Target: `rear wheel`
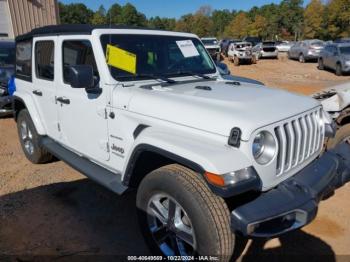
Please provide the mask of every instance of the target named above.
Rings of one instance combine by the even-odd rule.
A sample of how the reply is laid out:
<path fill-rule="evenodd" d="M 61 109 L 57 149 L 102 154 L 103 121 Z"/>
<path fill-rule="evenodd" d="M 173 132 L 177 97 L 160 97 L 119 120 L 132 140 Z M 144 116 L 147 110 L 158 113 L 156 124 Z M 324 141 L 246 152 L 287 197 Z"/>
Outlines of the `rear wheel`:
<path fill-rule="evenodd" d="M 21 145 L 27 159 L 35 164 L 47 163 L 53 160 L 53 156 L 44 148 L 40 144 L 40 137 L 37 132 L 28 111 L 24 109 L 19 112 L 17 120 L 17 125 L 18 133 Z"/>
<path fill-rule="evenodd" d="M 319 58 L 318 63 L 318 69 L 320 70 L 324 70 L 324 63 L 322 58 Z"/>
<path fill-rule="evenodd" d="M 343 74 L 342 68 L 341 64 L 338 63 L 336 66 L 336 69 L 335 74 L 338 76 L 342 76 Z"/>
<path fill-rule="evenodd" d="M 196 173 L 186 168 L 179 165 L 169 165 L 152 172 L 143 179 L 137 193 L 137 200 L 138 216 L 141 229 L 148 245 L 153 253 L 169 256 L 177 255 L 186 256 L 209 255 L 216 256 L 220 256 L 221 261 L 228 261 L 232 255 L 234 244 L 234 236 L 231 231 L 230 226 L 230 213 L 223 199 L 213 194 L 202 177 Z"/>
<path fill-rule="evenodd" d="M 305 58 L 303 54 L 300 54 L 299 57 L 299 62 L 301 63 L 305 63 Z"/>

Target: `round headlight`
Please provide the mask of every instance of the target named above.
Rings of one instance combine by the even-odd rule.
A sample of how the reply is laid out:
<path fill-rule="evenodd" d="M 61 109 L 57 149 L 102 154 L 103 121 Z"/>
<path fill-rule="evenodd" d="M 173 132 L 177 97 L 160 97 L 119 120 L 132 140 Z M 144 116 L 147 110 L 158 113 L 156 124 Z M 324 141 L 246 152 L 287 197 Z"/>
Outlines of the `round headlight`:
<path fill-rule="evenodd" d="M 270 133 L 266 131 L 261 131 L 263 132 L 258 133 L 254 139 L 252 147 L 252 153 L 255 159 L 259 164 L 263 165 L 269 163 L 273 158 L 276 152 L 276 143 L 274 138 L 271 133 Z"/>

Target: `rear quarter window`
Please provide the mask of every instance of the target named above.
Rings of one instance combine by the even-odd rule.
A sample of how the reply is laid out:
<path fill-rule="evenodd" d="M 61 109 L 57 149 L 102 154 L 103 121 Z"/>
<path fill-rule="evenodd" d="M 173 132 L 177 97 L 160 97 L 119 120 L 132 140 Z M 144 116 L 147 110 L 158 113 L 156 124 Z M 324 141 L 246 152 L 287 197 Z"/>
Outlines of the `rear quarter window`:
<path fill-rule="evenodd" d="M 16 45 L 16 68 L 15 70 L 16 74 L 16 78 L 18 78 L 27 81 L 32 81 L 32 42 L 31 40 L 27 40 L 25 41 L 17 42 Z"/>

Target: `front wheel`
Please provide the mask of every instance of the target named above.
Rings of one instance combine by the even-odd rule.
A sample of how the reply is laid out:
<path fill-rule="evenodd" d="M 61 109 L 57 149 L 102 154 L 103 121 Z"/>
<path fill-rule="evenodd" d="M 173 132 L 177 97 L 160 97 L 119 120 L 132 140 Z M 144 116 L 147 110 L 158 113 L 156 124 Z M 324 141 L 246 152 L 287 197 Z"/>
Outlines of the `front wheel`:
<path fill-rule="evenodd" d="M 343 74 L 341 63 L 340 65 L 339 62 L 336 66 L 336 70 L 335 74 L 338 76 L 342 76 Z"/>
<path fill-rule="evenodd" d="M 334 148 L 339 144 L 345 142 L 349 143 L 350 145 L 350 124 L 345 124 L 347 125 L 342 126 L 337 130 L 336 135 L 334 138 L 328 140 L 327 144 L 327 148 L 330 149 Z"/>
<path fill-rule="evenodd" d="M 240 65 L 240 61 L 238 57 L 234 57 L 233 61 L 235 66 L 239 66 Z"/>
<path fill-rule="evenodd" d="M 253 64 L 257 64 L 257 59 L 255 55 L 252 57 L 251 63 Z"/>
<path fill-rule="evenodd" d="M 141 183 L 137 195 L 137 200 L 138 216 L 141 229 L 148 245 L 153 253 L 168 256 L 197 256 L 208 255 L 220 257 L 220 261 L 228 261 L 233 254 L 234 242 L 234 236 L 231 231 L 230 226 L 230 213 L 223 199 L 215 195 L 211 192 L 203 178 L 198 174 L 184 167 L 174 164 L 157 169 L 146 176 Z"/>
<path fill-rule="evenodd" d="M 303 54 L 300 54 L 299 57 L 299 62 L 301 63 L 305 63 L 306 59 L 305 61 L 305 58 Z"/>
<path fill-rule="evenodd" d="M 320 70 L 324 70 L 324 63 L 322 58 L 319 58 L 318 63 L 318 69 Z"/>

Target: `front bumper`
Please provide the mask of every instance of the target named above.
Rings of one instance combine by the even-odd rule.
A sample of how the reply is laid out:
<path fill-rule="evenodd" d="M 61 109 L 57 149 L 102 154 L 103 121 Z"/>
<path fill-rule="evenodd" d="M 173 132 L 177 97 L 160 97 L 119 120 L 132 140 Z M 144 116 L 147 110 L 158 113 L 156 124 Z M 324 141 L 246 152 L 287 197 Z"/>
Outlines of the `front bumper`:
<path fill-rule="evenodd" d="M 278 52 L 268 52 L 262 51 L 261 53 L 261 57 L 266 58 L 274 58 L 278 56 Z"/>
<path fill-rule="evenodd" d="M 297 174 L 283 182 L 273 189 L 260 195 L 252 201 L 245 204 L 234 209 L 231 214 L 231 227 L 234 232 L 249 237 L 274 237 L 295 229 L 302 227 L 312 221 L 316 216 L 319 202 L 332 194 L 336 188 L 338 188 L 350 181 L 350 145 L 343 143 L 334 149 L 325 153 L 317 160 L 312 163 Z"/>
<path fill-rule="evenodd" d="M 13 110 L 12 109 L 12 102 L 13 98 L 10 96 L 2 96 L 4 97 L 0 97 L 0 115 L 9 114 L 11 114 Z"/>

